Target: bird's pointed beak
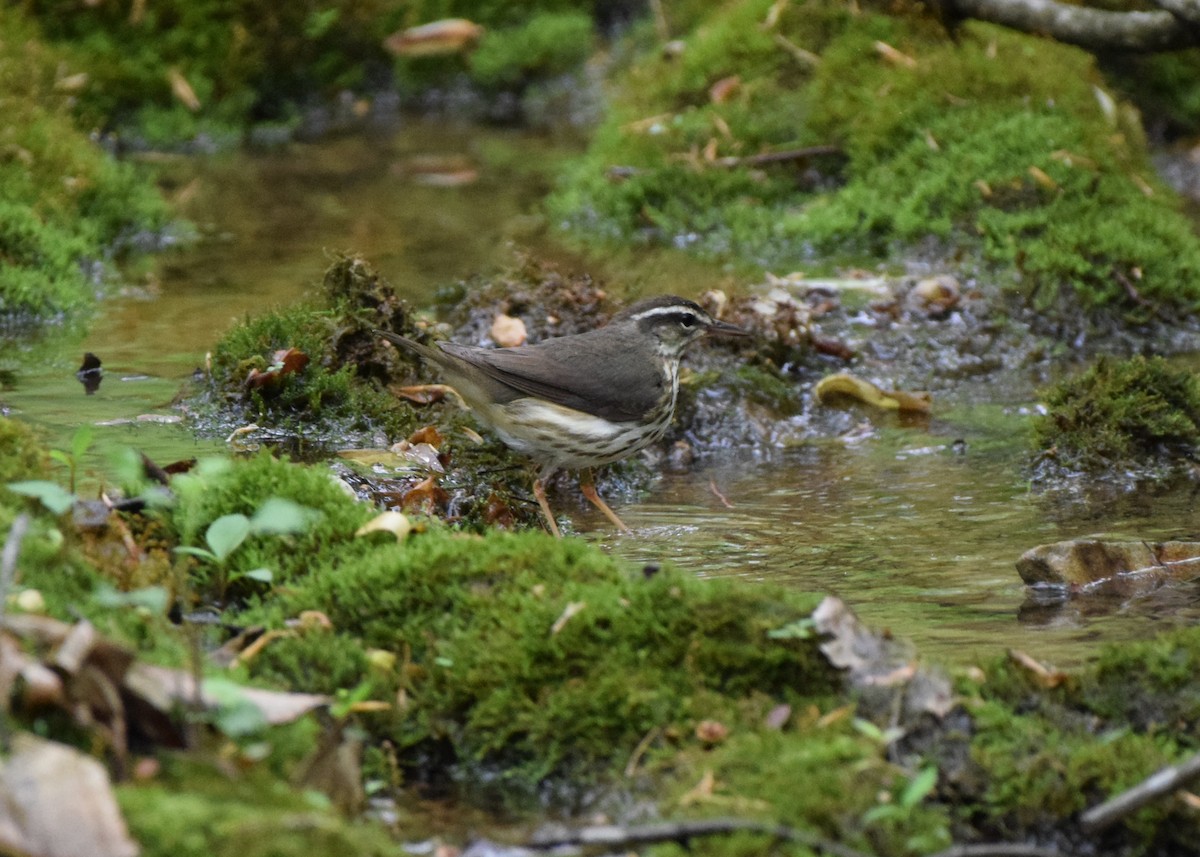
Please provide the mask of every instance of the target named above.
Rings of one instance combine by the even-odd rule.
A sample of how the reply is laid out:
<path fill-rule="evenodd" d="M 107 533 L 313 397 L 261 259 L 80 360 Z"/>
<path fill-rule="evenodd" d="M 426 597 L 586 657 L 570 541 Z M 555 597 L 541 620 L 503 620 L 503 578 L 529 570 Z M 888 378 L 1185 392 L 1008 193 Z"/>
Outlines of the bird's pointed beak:
<path fill-rule="evenodd" d="M 711 335 L 738 336 L 750 336 L 750 331 L 724 321 L 714 320 L 712 324 L 708 327 L 706 332 Z"/>

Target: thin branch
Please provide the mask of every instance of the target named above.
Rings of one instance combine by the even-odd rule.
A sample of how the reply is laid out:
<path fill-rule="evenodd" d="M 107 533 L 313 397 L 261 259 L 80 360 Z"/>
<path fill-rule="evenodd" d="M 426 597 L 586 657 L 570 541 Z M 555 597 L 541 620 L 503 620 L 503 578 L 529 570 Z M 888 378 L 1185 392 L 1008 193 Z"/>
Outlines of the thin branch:
<path fill-rule="evenodd" d="M 1186 24 L 1194 26 L 1200 25 L 1200 3 L 1195 0 L 1153 0 L 1154 5 L 1170 13 Z"/>
<path fill-rule="evenodd" d="M 20 551 L 20 547 L 30 522 L 29 514 L 21 513 L 14 519 L 0 556 L 0 617 L 2 617 L 7 601 L 7 596 L 15 578 L 16 564 Z"/>
<path fill-rule="evenodd" d="M 525 847 L 540 850 L 548 850 L 566 847 L 601 847 L 611 850 L 622 850 L 656 843 L 673 842 L 685 843 L 696 837 L 743 832 L 757 833 L 801 844 L 813 851 L 838 857 L 868 857 L 858 850 L 788 826 L 730 818 L 715 818 L 628 826 L 610 825 L 591 826 L 534 837 Z"/>
<path fill-rule="evenodd" d="M 1103 830 L 1132 813 L 1165 795 L 1171 794 L 1191 781 L 1200 777 L 1200 754 L 1196 754 L 1180 764 L 1162 769 L 1135 786 L 1084 813 L 1081 817 L 1081 825 L 1086 832 L 1093 833 Z"/>
<path fill-rule="evenodd" d="M 717 166 L 731 168 L 748 166 L 752 167 L 791 161 L 805 160 L 817 156 L 840 154 L 842 150 L 837 145 L 821 144 L 797 149 L 762 153 L 754 155 L 739 157 L 724 157 L 716 159 L 713 164 Z"/>
<path fill-rule="evenodd" d="M 931 857 L 1069 857 L 1055 849 L 1017 843 L 981 843 L 966 845 L 956 845 L 930 856 Z"/>
<path fill-rule="evenodd" d="M 1148 52 L 1168 50 L 1197 44 L 1196 34 L 1169 11 L 1131 12 L 1114 12 L 1062 3 L 1055 0 L 949 0 L 958 15 L 992 22 L 1025 32 L 1046 34 L 1060 41 L 1095 50 L 1103 49 Z M 1186 0 L 1165 0 L 1183 5 L 1192 5 Z"/>

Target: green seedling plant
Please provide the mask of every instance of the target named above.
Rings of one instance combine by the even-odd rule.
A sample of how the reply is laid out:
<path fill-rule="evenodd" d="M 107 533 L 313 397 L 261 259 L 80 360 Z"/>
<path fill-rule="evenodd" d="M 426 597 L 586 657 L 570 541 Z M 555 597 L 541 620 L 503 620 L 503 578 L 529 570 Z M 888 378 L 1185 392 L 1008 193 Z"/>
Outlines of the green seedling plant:
<path fill-rule="evenodd" d="M 927 766 L 911 777 L 894 800 L 876 805 L 865 813 L 862 820 L 865 825 L 879 825 L 896 829 L 907 828 L 912 831 L 905 846 L 914 852 L 927 852 L 936 850 L 949 842 L 949 835 L 945 827 L 935 820 L 928 819 L 918 820 L 916 816 L 922 803 L 935 790 L 938 779 L 938 769 L 934 766 Z"/>
<path fill-rule="evenodd" d="M 7 483 L 6 487 L 12 492 L 37 499 L 47 509 L 55 515 L 62 515 L 73 507 L 77 499 L 76 490 L 77 477 L 80 461 L 92 444 L 94 437 L 93 426 L 85 424 L 79 427 L 73 434 L 69 450 L 51 449 L 48 453 L 50 458 L 66 466 L 69 473 L 68 487 L 65 488 L 56 482 L 48 480 L 30 480 Z"/>
<path fill-rule="evenodd" d="M 228 560 L 251 535 L 275 534 L 283 535 L 301 532 L 310 526 L 317 512 L 283 498 L 275 497 L 267 499 L 252 517 L 237 513 L 223 515 L 212 522 L 205 531 L 204 538 L 207 547 L 191 546 L 179 546 L 173 549 L 177 553 L 195 557 L 205 562 L 213 570 L 218 598 L 223 601 L 230 585 L 245 579 L 271 584 L 274 572 L 265 567 L 243 570 L 233 568 Z"/>
<path fill-rule="evenodd" d="M 69 475 L 68 488 L 71 494 L 75 494 L 76 490 L 77 476 L 80 462 L 94 441 L 94 430 L 90 424 L 83 424 L 72 435 L 70 450 L 51 449 L 48 453 L 50 458 L 61 463 L 68 468 Z"/>

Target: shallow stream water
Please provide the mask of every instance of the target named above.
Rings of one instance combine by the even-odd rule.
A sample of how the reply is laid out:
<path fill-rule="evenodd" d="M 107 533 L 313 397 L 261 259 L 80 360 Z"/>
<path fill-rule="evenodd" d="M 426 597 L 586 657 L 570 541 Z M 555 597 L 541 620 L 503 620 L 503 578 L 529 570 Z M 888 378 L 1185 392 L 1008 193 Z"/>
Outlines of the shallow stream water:
<path fill-rule="evenodd" d="M 1105 504 L 1065 508 L 1029 491 L 1025 482 L 1023 433 L 1029 402 L 1001 401 L 985 406 L 938 403 L 930 425 L 917 429 L 883 423 L 847 439 L 822 439 L 762 456 L 714 456 L 686 473 L 665 472 L 644 498 L 614 504 L 634 534 L 617 535 L 603 518 L 580 505 L 562 504 L 579 533 L 621 556 L 637 562 L 673 561 L 702 574 L 778 580 L 843 597 L 868 621 L 912 639 L 927 658 L 964 666 L 1016 646 L 1059 667 L 1087 661 L 1102 642 L 1140 639 L 1167 625 L 1200 619 L 1200 590 L 1187 585 L 1130 601 L 1078 602 L 1047 608 L 1031 600 L 1013 568 L 1019 554 L 1037 544 L 1093 533 L 1150 540 L 1188 536 L 1196 505 L 1187 491 L 1127 496 Z M 81 422 L 97 423 L 96 450 L 133 444 L 160 462 L 221 449 L 220 441 L 197 441 L 183 425 L 156 422 L 175 415 L 169 402 L 223 332 L 241 316 L 299 299 L 315 288 L 333 250 L 363 253 L 401 294 L 423 304 L 442 285 L 509 262 L 514 241 L 547 252 L 537 211 L 554 167 L 571 146 L 529 134 L 417 123 L 386 135 L 349 137 L 267 153 L 247 153 L 168 164 L 163 169 L 180 210 L 198 226 L 201 239 L 158 258 L 153 276 L 107 301 L 83 339 L 60 338 L 20 375 L 0 402 L 11 414 L 38 425 L 61 447 Z M 696 291 L 698 277 L 711 286 L 734 283 L 730 273 L 661 253 L 648 259 L 590 260 L 586 268 L 600 279 L 645 292 Z M 73 373 L 84 350 L 103 358 L 106 379 L 95 396 L 85 396 Z M 87 465 L 101 473 L 105 464 L 98 454 Z"/>

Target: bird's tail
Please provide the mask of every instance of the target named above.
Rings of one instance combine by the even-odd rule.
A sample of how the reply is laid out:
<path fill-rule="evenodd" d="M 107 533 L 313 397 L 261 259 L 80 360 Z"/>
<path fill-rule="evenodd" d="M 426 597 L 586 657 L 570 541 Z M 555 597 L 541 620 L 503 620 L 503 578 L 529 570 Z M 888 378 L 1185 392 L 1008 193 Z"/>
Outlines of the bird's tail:
<path fill-rule="evenodd" d="M 437 365 L 441 364 L 440 354 L 437 350 L 400 335 L 380 329 L 374 329 L 373 332 L 378 336 L 416 355 Z"/>

